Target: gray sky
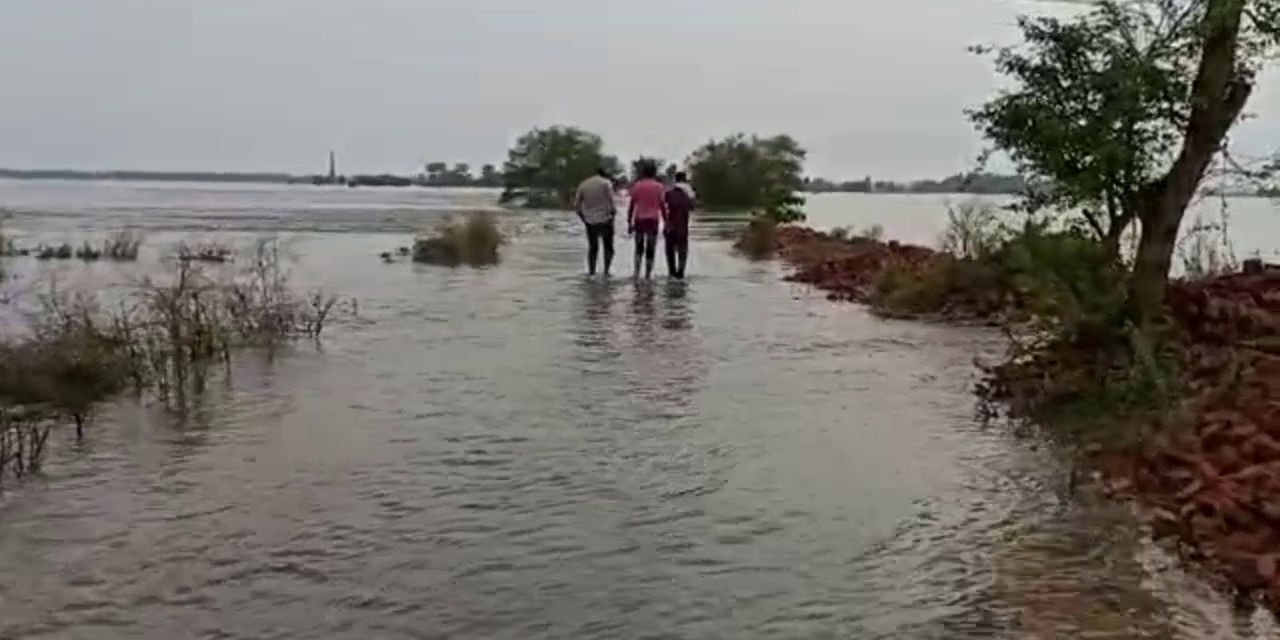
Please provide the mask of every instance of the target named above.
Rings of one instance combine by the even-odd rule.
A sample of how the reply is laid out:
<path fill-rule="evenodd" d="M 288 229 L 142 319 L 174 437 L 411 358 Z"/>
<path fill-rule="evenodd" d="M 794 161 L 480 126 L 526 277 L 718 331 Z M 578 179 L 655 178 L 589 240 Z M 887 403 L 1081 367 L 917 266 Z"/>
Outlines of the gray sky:
<path fill-rule="evenodd" d="M 642 153 L 676 160 L 708 138 L 740 131 L 793 134 L 810 149 L 809 173 L 834 177 L 932 177 L 967 168 L 981 146 L 960 111 L 983 100 L 997 84 L 988 62 L 964 51 L 970 43 L 1010 41 L 1015 13 L 1044 10 L 1041 3 L 998 0 L 391 0 L 1 0 L 0 16 L 0 167 L 320 171 L 333 147 L 343 172 L 415 172 L 424 161 L 500 162 L 513 138 L 534 125 L 575 124 L 603 134 L 610 151 L 627 158 Z M 1280 128 L 1266 121 L 1279 97 L 1271 77 L 1251 108 L 1263 116 L 1243 133 L 1255 151 L 1280 139 Z"/>

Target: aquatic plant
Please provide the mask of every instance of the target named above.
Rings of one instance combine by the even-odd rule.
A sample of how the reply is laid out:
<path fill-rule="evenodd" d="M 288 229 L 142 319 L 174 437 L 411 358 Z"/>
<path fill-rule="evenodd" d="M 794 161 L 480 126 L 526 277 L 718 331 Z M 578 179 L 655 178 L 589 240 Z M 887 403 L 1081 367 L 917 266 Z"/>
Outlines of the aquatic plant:
<path fill-rule="evenodd" d="M 51 260 L 55 259 L 62 260 L 70 259 L 74 257 L 75 251 L 71 245 L 67 243 L 52 246 L 40 245 L 35 252 L 34 257 L 39 260 Z"/>
<path fill-rule="evenodd" d="M 449 266 L 483 266 L 497 264 L 500 259 L 500 247 L 505 241 L 493 215 L 482 211 L 469 213 L 461 223 L 455 218 L 446 218 L 436 229 L 433 236 L 415 238 L 411 253 L 413 262 Z"/>
<path fill-rule="evenodd" d="M 102 251 L 102 257 L 115 261 L 137 261 L 143 240 L 141 235 L 130 230 L 121 230 L 112 234 L 103 242 Z"/>
<path fill-rule="evenodd" d="M 0 338 L 0 477 L 24 475 L 38 470 L 51 429 L 74 422 L 79 438 L 95 408 L 131 387 L 138 394 L 155 398 L 171 410 L 184 411 L 189 396 L 202 392 L 216 364 L 229 365 L 233 351 L 248 348 L 274 348 L 288 340 L 319 337 L 338 300 L 322 292 L 300 293 L 292 286 L 277 243 L 271 239 L 258 242 L 252 262 L 241 270 L 207 272 L 199 261 L 171 260 L 171 273 L 135 283 L 107 309 L 103 309 L 94 295 L 66 293 L 53 284 L 29 314 L 26 334 Z"/>
<path fill-rule="evenodd" d="M 183 242 L 178 245 L 177 257 L 180 262 L 226 263 L 232 259 L 234 253 L 228 246 L 215 242 L 206 242 L 192 246 Z"/>
<path fill-rule="evenodd" d="M 75 251 L 74 257 L 86 261 L 95 261 L 102 258 L 103 252 L 86 241 L 79 247 Z"/>

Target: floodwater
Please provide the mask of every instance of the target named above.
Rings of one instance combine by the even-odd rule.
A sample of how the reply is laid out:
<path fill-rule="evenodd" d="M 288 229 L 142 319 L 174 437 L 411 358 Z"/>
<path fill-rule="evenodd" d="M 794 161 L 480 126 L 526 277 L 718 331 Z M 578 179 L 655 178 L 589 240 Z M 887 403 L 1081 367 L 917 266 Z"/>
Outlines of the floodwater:
<path fill-rule="evenodd" d="M 249 355 L 180 422 L 149 407 L 120 404 L 102 416 L 83 447 L 62 441 L 51 454 L 46 476 L 9 491 L 0 503 L 0 638 L 245 638 L 407 639 L 412 638 L 1230 638 L 1238 631 L 1219 599 L 1167 563 L 1120 510 L 1063 498 L 1065 475 L 1048 451 L 973 419 L 973 360 L 999 348 L 994 336 L 975 330 L 881 321 L 781 281 L 779 267 L 742 262 L 701 228 L 686 282 L 592 281 L 582 276 L 582 241 L 562 214 L 510 214 L 502 219 L 514 237 L 497 269 L 455 270 L 380 262 L 377 256 L 447 212 L 493 206 L 487 192 L 214 185 L 0 182 L 0 205 L 15 212 L 7 225 L 30 240 L 62 241 L 132 225 L 148 230 L 147 254 L 139 265 L 48 265 L 73 284 L 155 271 L 157 257 L 182 238 L 248 243 L 256 234 L 279 233 L 296 259 L 295 281 L 358 300 L 358 312 L 329 327 L 321 348 L 301 347 L 270 363 Z M 943 213 L 904 232 L 905 202 L 923 212 L 929 201 L 866 196 L 844 200 L 855 225 L 881 222 L 892 236 L 932 235 Z M 836 199 L 815 202 L 817 223 L 840 218 Z M 38 276 L 26 262 L 12 267 L 30 283 Z M 631 251 L 618 255 L 625 274 Z"/>

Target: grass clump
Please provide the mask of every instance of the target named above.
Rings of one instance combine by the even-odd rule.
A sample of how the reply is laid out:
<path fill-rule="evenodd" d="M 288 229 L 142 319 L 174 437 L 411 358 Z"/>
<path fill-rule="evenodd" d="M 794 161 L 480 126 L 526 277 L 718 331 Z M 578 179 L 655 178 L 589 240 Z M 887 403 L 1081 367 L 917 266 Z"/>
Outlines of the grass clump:
<path fill-rule="evenodd" d="M 778 222 L 769 216 L 755 216 L 744 226 L 739 230 L 733 244 L 734 250 L 750 260 L 767 260 L 772 258 L 776 255 L 778 247 Z"/>
<path fill-rule="evenodd" d="M 485 212 L 473 212 L 460 222 L 452 217 L 445 219 L 431 236 L 415 238 L 411 251 L 412 262 L 455 267 L 460 265 L 485 266 L 497 264 L 500 259 L 500 248 L 504 241 L 503 236 L 492 214 Z"/>
<path fill-rule="evenodd" d="M 856 231 L 849 227 L 838 227 L 834 228 L 826 234 L 831 240 L 846 241 L 857 241 L 884 242 L 885 234 L 883 226 L 879 224 L 874 224 L 864 229 Z"/>

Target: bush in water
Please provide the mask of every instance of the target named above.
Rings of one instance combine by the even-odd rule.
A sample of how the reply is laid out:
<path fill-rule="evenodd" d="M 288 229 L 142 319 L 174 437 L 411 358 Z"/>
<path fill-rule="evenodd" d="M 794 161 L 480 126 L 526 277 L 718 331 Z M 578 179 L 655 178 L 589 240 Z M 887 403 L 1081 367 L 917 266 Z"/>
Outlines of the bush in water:
<path fill-rule="evenodd" d="M 413 262 L 449 266 L 469 265 L 474 266 L 494 265 L 500 261 L 500 248 L 504 241 L 502 233 L 493 215 L 486 212 L 473 212 L 460 222 L 450 217 L 440 224 L 433 236 L 415 239 L 411 253 Z"/>

